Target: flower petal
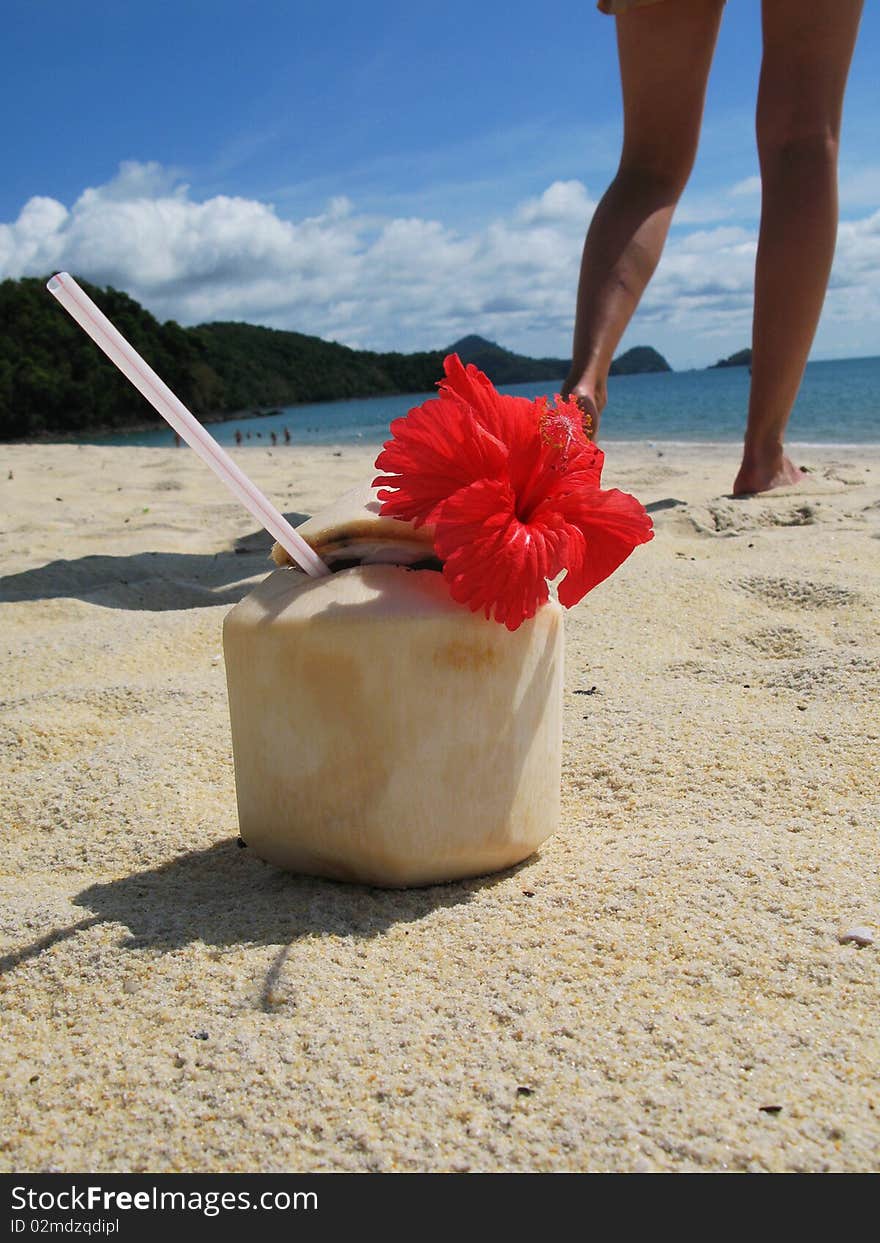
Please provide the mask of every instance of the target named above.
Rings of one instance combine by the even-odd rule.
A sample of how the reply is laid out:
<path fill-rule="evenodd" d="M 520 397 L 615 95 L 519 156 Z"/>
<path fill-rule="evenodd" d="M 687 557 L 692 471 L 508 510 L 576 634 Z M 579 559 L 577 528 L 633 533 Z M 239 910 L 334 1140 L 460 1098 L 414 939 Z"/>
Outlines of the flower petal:
<path fill-rule="evenodd" d="M 617 569 L 637 546 L 654 538 L 651 520 L 641 503 L 634 497 L 616 489 L 608 490 L 592 489 L 562 498 L 558 503 L 558 510 L 581 535 L 570 537 L 568 548 L 567 563 L 568 573 L 558 586 L 558 598 L 563 605 L 570 607 Z"/>
<path fill-rule="evenodd" d="M 534 403 L 526 398 L 498 393 L 487 376 L 473 364 L 464 367 L 458 355 L 453 353 L 444 359 L 444 377 L 439 386 L 441 396 L 457 402 L 472 412 L 478 423 L 513 452 L 524 442 L 533 440 L 535 432 Z"/>
<path fill-rule="evenodd" d="M 407 416 L 394 420 L 390 427 L 393 439 L 386 442 L 375 463 L 376 468 L 389 473 L 375 477 L 373 486 L 387 485 L 379 494 L 382 515 L 411 520 L 417 526 L 434 520 L 435 511 L 450 495 L 479 478 L 496 476 L 503 471 L 507 454 L 503 445 L 485 431 L 473 417 L 456 403 L 441 398 L 431 400 L 411 410 Z"/>
<path fill-rule="evenodd" d="M 443 572 L 455 600 L 498 620 L 514 631 L 526 618 L 534 616 L 538 606 L 548 600 L 547 579 L 556 576 L 563 567 L 569 534 L 564 522 L 558 517 L 541 527 L 522 523 L 515 514 L 515 492 L 507 480 L 480 480 L 454 494 L 439 511 L 434 538 L 435 547 L 444 564 Z"/>

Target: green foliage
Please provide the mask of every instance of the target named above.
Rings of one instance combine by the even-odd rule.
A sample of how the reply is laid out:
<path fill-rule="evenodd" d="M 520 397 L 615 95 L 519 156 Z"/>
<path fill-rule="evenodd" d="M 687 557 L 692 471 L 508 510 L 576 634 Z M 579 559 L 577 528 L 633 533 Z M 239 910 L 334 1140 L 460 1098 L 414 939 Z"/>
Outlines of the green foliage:
<path fill-rule="evenodd" d="M 161 423 L 161 418 L 45 290 L 46 279 L 27 278 L 0 282 L 0 439 L 5 440 L 49 434 L 70 434 L 95 426 L 119 427 Z M 129 296 L 109 287 L 103 290 L 81 280 L 82 287 L 194 413 L 203 414 L 213 410 L 220 390 L 216 377 L 206 367 L 199 346 L 184 329 L 172 322 L 162 325 Z"/>
<path fill-rule="evenodd" d="M 432 391 L 442 371 L 442 351 L 413 354 L 360 352 L 314 337 L 238 323 L 214 323 L 186 330 L 173 321 L 162 324 L 125 293 L 110 288 L 100 289 L 81 279 L 82 287 L 191 411 L 203 418 L 255 408 L 404 392 Z M 161 418 L 45 290 L 46 279 L 27 278 L 0 282 L 0 440 L 76 434 L 96 427 L 119 428 L 161 424 Z"/>
<path fill-rule="evenodd" d="M 206 363 L 219 378 L 222 392 L 218 410 L 236 411 L 251 406 L 279 406 L 432 389 L 441 373 L 443 355 L 439 352 L 408 355 L 359 351 L 312 336 L 246 324 L 216 322 L 189 330 L 202 351 Z"/>
<path fill-rule="evenodd" d="M 564 379 L 569 370 L 570 361 L 555 359 L 536 359 L 516 354 L 479 336 L 469 335 L 450 345 L 448 352 L 457 353 L 465 364 L 473 363 L 497 385 L 511 384 L 545 380 L 558 382 Z"/>

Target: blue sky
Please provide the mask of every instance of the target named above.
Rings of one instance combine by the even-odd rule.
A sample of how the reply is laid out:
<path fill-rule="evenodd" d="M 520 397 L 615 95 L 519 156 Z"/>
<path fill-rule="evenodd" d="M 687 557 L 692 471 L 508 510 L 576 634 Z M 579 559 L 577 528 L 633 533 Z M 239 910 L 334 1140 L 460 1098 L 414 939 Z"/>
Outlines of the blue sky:
<path fill-rule="evenodd" d="M 567 356 L 581 242 L 593 207 L 613 174 L 619 150 L 620 106 L 613 24 L 587 0 L 529 5 L 451 0 L 441 6 L 384 0 L 370 2 L 154 0 L 107 3 L 6 0 L 0 99 L 5 174 L 0 183 L 0 276 L 36 275 L 61 267 L 129 291 L 164 320 L 241 319 L 309 332 L 365 348 L 439 348 L 470 331 L 531 354 Z M 653 344 L 677 367 L 703 365 L 748 343 L 753 259 L 759 206 L 753 132 L 754 95 L 760 60 L 760 7 L 756 0 L 729 0 L 711 80 L 700 155 L 661 266 L 622 345 Z M 814 351 L 816 358 L 880 354 L 880 156 L 876 136 L 880 13 L 868 0 L 850 79 L 841 156 L 841 231 L 832 285 Z"/>

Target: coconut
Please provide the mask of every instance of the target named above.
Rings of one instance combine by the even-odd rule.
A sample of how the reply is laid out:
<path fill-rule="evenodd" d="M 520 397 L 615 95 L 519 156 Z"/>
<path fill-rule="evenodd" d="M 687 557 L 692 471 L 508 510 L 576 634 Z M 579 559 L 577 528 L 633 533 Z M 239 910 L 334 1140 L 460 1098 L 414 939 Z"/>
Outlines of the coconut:
<path fill-rule="evenodd" d="M 382 886 L 423 885 L 501 870 L 529 857 L 559 824 L 563 632 L 561 608 L 550 602 L 513 632 L 453 601 L 430 543 L 430 531 L 379 515 L 375 491 L 358 488 L 298 529 L 335 573 L 315 579 L 288 565 L 276 570 L 226 615 L 224 638 L 240 829 L 243 841 L 264 859 L 292 871 Z"/>

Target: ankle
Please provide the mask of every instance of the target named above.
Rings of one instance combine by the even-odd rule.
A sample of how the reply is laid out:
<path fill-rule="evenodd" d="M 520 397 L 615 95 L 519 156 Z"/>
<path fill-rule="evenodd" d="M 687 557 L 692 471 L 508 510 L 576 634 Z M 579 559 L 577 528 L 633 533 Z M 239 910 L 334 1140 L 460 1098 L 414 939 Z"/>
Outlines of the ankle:
<path fill-rule="evenodd" d="M 597 414 L 601 414 L 607 402 L 607 391 L 604 383 L 585 378 L 572 372 L 566 380 L 562 389 L 562 395 L 566 398 L 570 398 L 582 403 L 595 410 Z"/>
<path fill-rule="evenodd" d="M 768 436 L 756 437 L 747 435 L 744 441 L 742 460 L 744 465 L 766 465 L 770 463 L 780 463 L 785 457 L 783 440 L 778 436 Z"/>

